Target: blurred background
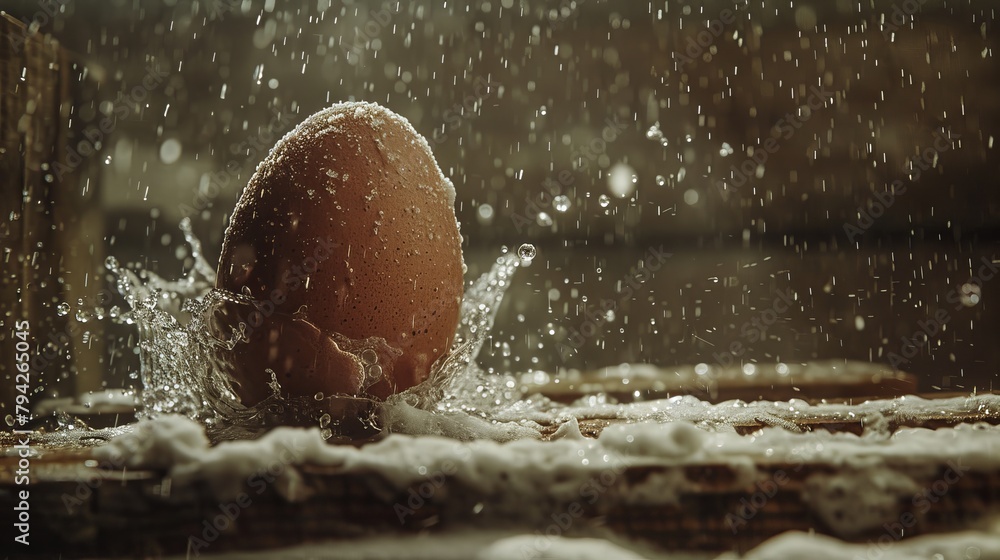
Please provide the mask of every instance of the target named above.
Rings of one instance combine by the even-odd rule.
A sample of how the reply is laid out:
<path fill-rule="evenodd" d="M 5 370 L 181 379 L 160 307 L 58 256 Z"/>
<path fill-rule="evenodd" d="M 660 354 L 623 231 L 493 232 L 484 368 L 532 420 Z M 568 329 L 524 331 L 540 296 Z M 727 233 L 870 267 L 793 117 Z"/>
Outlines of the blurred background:
<path fill-rule="evenodd" d="M 996 7 L 987 0 L 611 2 L 596 0 L 409 2 L 318 0 L 302 3 L 273 0 L 53 1 L 5 0 L 2 82 L 3 180 L 2 211 L 4 364 L 10 379 L 13 320 L 25 315 L 46 358 L 39 387 L 48 397 L 138 384 L 135 326 L 116 325 L 107 317 L 120 302 L 103 271 L 106 256 L 175 279 L 194 264 L 177 224 L 188 215 L 211 263 L 217 261 L 227 217 L 253 169 L 277 140 L 307 116 L 341 99 L 379 102 L 406 117 L 429 141 L 442 169 L 455 183 L 470 280 L 483 272 L 503 250 L 532 242 L 539 252 L 532 265 L 518 272 L 481 362 L 495 371 L 560 373 L 642 363 L 671 367 L 851 359 L 914 373 L 921 391 L 990 390 L 997 375 L 1000 280 L 991 281 L 998 265 L 1000 92 Z"/>

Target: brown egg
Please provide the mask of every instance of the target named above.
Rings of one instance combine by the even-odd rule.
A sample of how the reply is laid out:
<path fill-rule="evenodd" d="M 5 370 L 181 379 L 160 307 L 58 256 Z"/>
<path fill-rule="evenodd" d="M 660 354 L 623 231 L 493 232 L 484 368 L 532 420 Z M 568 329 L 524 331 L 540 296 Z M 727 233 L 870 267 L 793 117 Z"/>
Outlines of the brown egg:
<path fill-rule="evenodd" d="M 425 380 L 433 363 L 450 349 L 456 327 L 463 288 L 461 238 L 454 210 L 455 190 L 439 169 L 426 141 L 400 116 L 374 103 L 340 103 L 313 115 L 278 142 L 253 175 L 237 203 L 225 235 L 218 273 L 217 287 L 252 298 L 253 305 L 228 304 L 217 314 L 218 325 L 228 329 L 243 322 L 248 336 L 228 356 L 242 403 L 253 405 L 270 394 L 268 368 L 274 371 L 283 394 L 308 396 L 318 393 L 385 398 Z"/>

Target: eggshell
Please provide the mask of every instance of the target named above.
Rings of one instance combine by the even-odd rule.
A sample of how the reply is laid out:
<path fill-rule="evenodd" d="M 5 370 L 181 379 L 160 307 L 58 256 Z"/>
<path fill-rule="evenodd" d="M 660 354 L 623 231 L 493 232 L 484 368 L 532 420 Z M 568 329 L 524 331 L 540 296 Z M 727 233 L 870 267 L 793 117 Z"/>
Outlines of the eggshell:
<path fill-rule="evenodd" d="M 284 393 L 295 395 L 330 394 L 368 395 L 382 399 L 425 380 L 433 363 L 451 348 L 463 292 L 462 240 L 454 211 L 455 191 L 438 166 L 426 141 L 400 116 L 374 103 L 340 103 L 311 116 L 278 142 L 258 168 L 241 195 L 226 230 L 218 272 L 217 287 L 252 298 L 253 305 L 228 305 L 218 316 L 222 326 L 244 324 L 248 341 L 236 345 L 230 356 L 237 392 L 245 404 L 253 404 L 270 394 L 268 368 L 274 371 Z"/>

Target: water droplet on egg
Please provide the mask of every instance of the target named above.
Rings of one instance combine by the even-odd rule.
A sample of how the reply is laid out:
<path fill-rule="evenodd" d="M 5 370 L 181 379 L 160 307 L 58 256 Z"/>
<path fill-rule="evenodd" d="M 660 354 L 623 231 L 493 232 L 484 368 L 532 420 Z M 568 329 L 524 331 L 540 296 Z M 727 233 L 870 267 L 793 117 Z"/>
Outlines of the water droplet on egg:
<path fill-rule="evenodd" d="M 378 359 L 377 353 L 373 350 L 369 348 L 362 351 L 361 356 L 362 361 L 367 365 L 371 365 L 376 363 Z"/>

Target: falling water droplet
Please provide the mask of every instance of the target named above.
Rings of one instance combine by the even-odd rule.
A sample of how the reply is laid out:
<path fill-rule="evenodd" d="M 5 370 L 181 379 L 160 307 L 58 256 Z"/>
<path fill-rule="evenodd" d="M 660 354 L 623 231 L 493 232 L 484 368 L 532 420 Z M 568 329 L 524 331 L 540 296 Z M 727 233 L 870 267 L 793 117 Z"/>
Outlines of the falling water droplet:
<path fill-rule="evenodd" d="M 967 307 L 972 307 L 978 304 L 981 299 L 981 290 L 979 285 L 970 282 L 965 284 L 960 287 L 960 302 Z"/>
<path fill-rule="evenodd" d="M 520 246 L 517 251 L 517 255 L 521 260 L 523 264 L 528 264 L 535 258 L 536 254 L 536 250 L 533 244 L 525 243 Z"/>
<path fill-rule="evenodd" d="M 607 195 L 603 194 L 599 196 L 598 202 L 599 200 L 599 205 L 603 208 L 607 208 L 610 204 L 610 199 Z"/>
<path fill-rule="evenodd" d="M 610 193 L 619 198 L 627 198 L 632 195 L 636 188 L 638 177 L 634 169 L 630 165 L 620 162 L 612 166 L 607 175 L 608 186 Z"/>
<path fill-rule="evenodd" d="M 564 195 L 558 195 L 553 199 L 554 206 L 557 211 L 562 213 L 568 211 L 571 206 L 571 202 L 568 196 Z"/>
<path fill-rule="evenodd" d="M 60 316 L 66 316 L 70 311 L 70 306 L 68 302 L 63 302 L 57 305 L 57 314 Z"/>
<path fill-rule="evenodd" d="M 666 178 L 662 175 L 657 175 L 655 179 L 657 185 L 662 187 L 666 185 Z"/>

